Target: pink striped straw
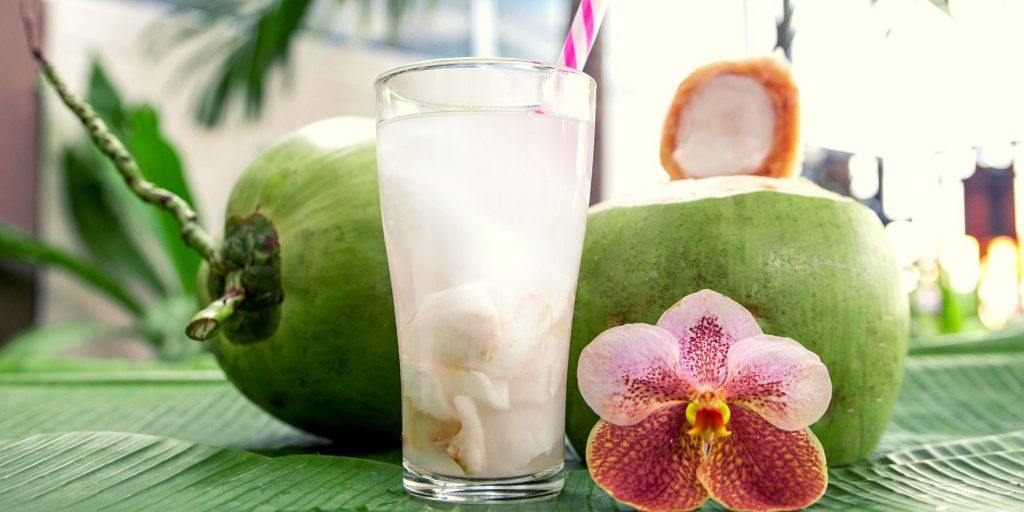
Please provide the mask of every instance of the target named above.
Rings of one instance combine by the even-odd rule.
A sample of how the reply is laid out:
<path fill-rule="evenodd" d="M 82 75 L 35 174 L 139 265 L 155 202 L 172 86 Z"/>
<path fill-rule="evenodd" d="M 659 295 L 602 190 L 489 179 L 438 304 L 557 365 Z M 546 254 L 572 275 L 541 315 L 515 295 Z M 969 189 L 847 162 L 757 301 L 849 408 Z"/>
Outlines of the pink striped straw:
<path fill-rule="evenodd" d="M 582 0 L 575 15 L 558 61 L 560 65 L 578 70 L 582 70 L 592 48 L 597 33 L 609 4 L 609 0 Z"/>

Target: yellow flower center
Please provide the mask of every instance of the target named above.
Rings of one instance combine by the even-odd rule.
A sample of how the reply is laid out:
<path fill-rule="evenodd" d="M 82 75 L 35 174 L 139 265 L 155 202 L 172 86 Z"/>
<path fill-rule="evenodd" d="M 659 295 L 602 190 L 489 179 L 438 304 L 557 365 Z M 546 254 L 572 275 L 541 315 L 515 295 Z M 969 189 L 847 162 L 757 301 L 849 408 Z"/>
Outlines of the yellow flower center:
<path fill-rule="evenodd" d="M 688 404 L 686 411 L 686 419 L 692 427 L 685 433 L 695 436 L 699 436 L 706 444 L 710 445 L 715 436 L 726 437 L 732 433 L 725 428 L 730 418 L 730 410 L 724 402 L 716 398 L 707 399 L 701 398 Z"/>

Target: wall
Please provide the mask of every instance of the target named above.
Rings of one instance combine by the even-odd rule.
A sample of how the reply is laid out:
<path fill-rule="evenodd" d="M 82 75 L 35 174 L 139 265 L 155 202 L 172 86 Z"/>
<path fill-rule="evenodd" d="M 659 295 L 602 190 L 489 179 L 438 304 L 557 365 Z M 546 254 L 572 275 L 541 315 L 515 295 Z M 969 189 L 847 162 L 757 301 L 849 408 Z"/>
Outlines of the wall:
<path fill-rule="evenodd" d="M 0 219 L 28 232 L 35 232 L 37 214 L 35 204 L 37 181 L 35 175 L 38 151 L 39 125 L 39 104 L 34 89 L 37 67 L 30 57 L 21 28 L 18 2 L 0 3 L 0 69 L 5 70 L 0 80 L 0 155 L 4 155 L 0 163 Z M 29 326 L 33 320 L 36 295 L 35 273 L 31 266 L 9 262 L 0 262 L 0 336 L 0 345 L 11 334 Z M 25 4 L 37 7 L 37 0 Z"/>

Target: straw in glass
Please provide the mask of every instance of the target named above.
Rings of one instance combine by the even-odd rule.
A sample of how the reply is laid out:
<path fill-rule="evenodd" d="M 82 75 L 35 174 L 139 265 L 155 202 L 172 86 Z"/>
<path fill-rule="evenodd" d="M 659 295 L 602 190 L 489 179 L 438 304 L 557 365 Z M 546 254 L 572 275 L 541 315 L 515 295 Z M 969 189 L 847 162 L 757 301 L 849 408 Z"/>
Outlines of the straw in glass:
<path fill-rule="evenodd" d="M 582 70 L 589 55 L 610 0 L 582 0 L 575 15 L 558 60 L 558 64 L 578 70 Z"/>

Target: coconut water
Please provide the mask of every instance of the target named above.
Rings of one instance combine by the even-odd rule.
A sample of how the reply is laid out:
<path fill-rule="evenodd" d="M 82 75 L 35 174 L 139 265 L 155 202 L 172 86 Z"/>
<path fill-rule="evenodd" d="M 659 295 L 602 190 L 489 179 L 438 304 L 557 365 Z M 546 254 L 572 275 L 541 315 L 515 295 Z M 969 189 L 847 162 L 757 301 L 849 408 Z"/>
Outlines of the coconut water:
<path fill-rule="evenodd" d="M 559 466 L 562 462 L 566 371 L 573 302 L 589 199 L 593 127 L 589 122 L 533 111 L 511 112 L 472 111 L 399 117 L 378 124 L 378 166 L 383 224 L 397 318 L 403 397 L 403 453 L 406 464 L 435 474 L 463 477 L 509 477 L 530 475 Z"/>

